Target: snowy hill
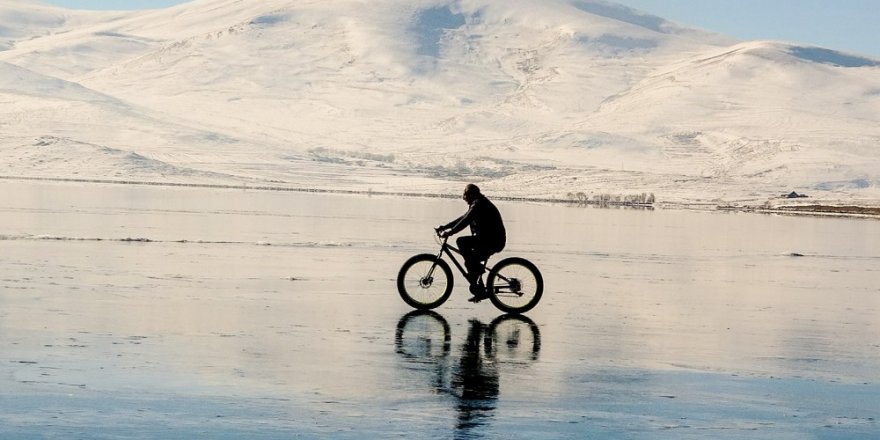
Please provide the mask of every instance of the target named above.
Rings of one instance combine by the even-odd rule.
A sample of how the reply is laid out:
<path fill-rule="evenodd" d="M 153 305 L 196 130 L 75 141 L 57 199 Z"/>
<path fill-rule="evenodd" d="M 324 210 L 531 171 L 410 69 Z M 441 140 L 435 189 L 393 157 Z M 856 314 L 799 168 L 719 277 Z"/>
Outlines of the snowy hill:
<path fill-rule="evenodd" d="M 737 42 L 723 36 L 690 29 L 612 3 L 595 0 L 495 1 L 485 0 L 388 0 L 367 3 L 356 0 L 198 0 L 169 9 L 120 13 L 73 12 L 22 1 L 0 0 L 0 72 L 0 174 L 11 176 L 122 178 L 154 181 L 247 184 L 383 191 L 458 192 L 464 181 L 478 181 L 492 194 L 564 198 L 569 193 L 655 193 L 661 201 L 757 202 L 793 190 L 828 199 L 880 201 L 880 60 L 783 42 Z M 28 25 L 10 32 L 8 23 L 21 17 Z"/>

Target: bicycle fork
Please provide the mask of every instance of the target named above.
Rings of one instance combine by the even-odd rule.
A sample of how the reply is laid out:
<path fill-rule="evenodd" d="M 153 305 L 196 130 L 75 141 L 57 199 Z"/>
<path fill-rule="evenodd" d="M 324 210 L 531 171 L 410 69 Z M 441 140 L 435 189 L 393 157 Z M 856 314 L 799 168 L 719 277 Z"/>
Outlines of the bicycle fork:
<path fill-rule="evenodd" d="M 443 250 L 442 247 L 440 251 L 437 255 L 434 260 L 434 261 L 428 271 L 422 279 L 422 285 L 429 284 L 433 283 L 433 273 L 438 265 L 437 262 L 442 258 Z"/>
<path fill-rule="evenodd" d="M 426 276 L 428 277 L 432 277 L 433 273 L 437 266 L 437 262 L 441 260 L 442 258 L 443 253 L 445 249 L 443 246 L 436 256 L 433 263 L 430 268 Z"/>

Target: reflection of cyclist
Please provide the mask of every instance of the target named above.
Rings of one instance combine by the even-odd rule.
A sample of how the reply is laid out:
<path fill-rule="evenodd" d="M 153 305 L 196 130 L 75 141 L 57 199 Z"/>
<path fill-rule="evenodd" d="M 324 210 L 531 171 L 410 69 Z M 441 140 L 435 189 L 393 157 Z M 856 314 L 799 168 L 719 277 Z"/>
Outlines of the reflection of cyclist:
<path fill-rule="evenodd" d="M 487 294 L 482 281 L 483 263 L 490 255 L 502 251 L 506 243 L 506 231 L 500 213 L 493 203 L 482 194 L 478 186 L 469 183 L 465 188 L 462 199 L 469 204 L 469 209 L 465 214 L 449 223 L 437 228 L 442 237 L 448 237 L 462 231 L 466 226 L 470 226 L 472 235 L 457 238 L 457 245 L 464 258 L 471 292 L 474 296 L 471 301 L 476 302 L 486 298 Z"/>
<path fill-rule="evenodd" d="M 418 310 L 406 314 L 398 321 L 395 339 L 395 349 L 406 361 L 405 371 L 422 371 L 431 375 L 429 383 L 436 393 L 454 396 L 457 415 L 456 432 L 453 438 L 481 438 L 480 427 L 490 424 L 500 397 L 500 365 L 505 364 L 511 365 L 520 370 L 537 360 L 540 349 L 540 332 L 538 326 L 527 317 L 520 315 L 502 315 L 495 319 L 487 326 L 477 319 L 470 319 L 467 331 L 467 335 L 457 352 L 458 362 L 453 363 L 454 357 L 451 350 L 451 326 L 441 314 L 431 311 Z"/>
<path fill-rule="evenodd" d="M 483 419 L 490 417 L 495 408 L 499 394 L 499 374 L 493 362 L 488 361 L 481 350 L 481 344 L 487 336 L 484 332 L 486 326 L 478 320 L 472 319 L 461 355 L 459 367 L 453 378 L 453 387 L 460 392 L 457 408 L 458 412 L 458 428 L 465 433 L 474 428 L 484 424 Z M 474 438 L 468 434 L 465 438 Z"/>

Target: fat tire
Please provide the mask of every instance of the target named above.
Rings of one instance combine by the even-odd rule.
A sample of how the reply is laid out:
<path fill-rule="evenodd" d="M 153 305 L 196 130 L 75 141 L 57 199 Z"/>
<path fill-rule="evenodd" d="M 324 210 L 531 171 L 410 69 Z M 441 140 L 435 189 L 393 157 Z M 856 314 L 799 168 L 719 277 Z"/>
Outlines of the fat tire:
<path fill-rule="evenodd" d="M 542 297 L 544 284 L 542 275 L 536 266 L 528 260 L 518 257 L 511 257 L 502 260 L 492 268 L 487 277 L 487 288 L 491 302 L 500 310 L 507 313 L 516 314 L 524 313 L 530 310 L 536 306 Z M 510 303 L 507 297 L 498 295 L 499 293 L 494 289 L 499 274 L 504 274 L 506 269 L 508 270 L 516 266 L 518 266 L 531 273 L 534 284 L 532 297 L 525 304 L 514 303 Z"/>
<path fill-rule="evenodd" d="M 412 307 L 419 310 L 430 310 L 443 304 L 449 297 L 452 291 L 454 279 L 449 265 L 443 260 L 432 254 L 420 254 L 412 257 L 403 264 L 398 274 L 397 281 L 398 292 L 403 300 Z M 416 284 L 425 275 L 414 272 L 419 269 L 414 266 L 422 266 L 426 268 L 433 263 L 437 263 L 433 273 L 433 278 L 446 283 L 445 290 L 436 294 L 431 294 L 422 299 L 416 294 L 425 293 L 415 289 L 428 290 Z"/>

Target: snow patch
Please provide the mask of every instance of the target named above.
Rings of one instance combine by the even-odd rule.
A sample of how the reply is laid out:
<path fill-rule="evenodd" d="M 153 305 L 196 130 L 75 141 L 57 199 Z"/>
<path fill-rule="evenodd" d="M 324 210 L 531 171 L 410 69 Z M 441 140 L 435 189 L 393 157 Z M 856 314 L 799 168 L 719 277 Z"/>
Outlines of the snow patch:
<path fill-rule="evenodd" d="M 77 101 L 86 101 L 110 103 L 118 104 L 118 100 L 84 87 L 80 84 L 44 75 L 4 62 L 0 60 L 0 93 L 6 93 L 16 95 L 26 95 L 35 97 Z"/>

